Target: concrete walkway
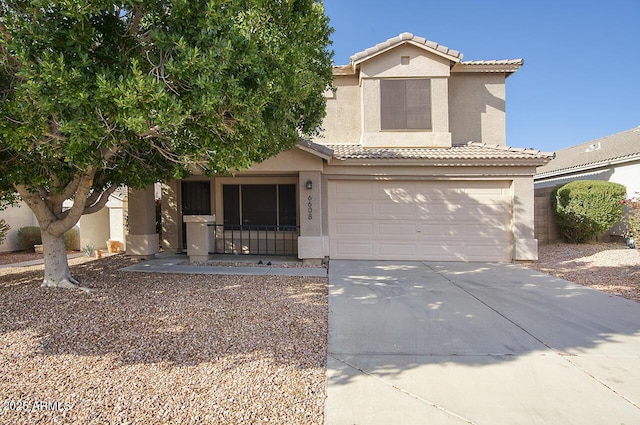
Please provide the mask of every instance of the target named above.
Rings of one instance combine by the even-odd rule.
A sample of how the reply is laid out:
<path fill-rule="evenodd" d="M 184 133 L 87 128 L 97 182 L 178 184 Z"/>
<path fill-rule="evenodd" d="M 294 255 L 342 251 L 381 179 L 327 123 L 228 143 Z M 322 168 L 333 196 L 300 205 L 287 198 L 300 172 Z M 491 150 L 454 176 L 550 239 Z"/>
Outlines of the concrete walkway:
<path fill-rule="evenodd" d="M 498 425 L 529 424 L 624 425 L 640 424 L 640 304 L 510 264 L 332 261 L 329 276 L 329 336 L 325 424 L 456 424 Z"/>
<path fill-rule="evenodd" d="M 264 257 L 263 261 L 264 265 L 248 266 L 214 266 L 182 265 L 187 260 L 187 256 L 183 254 L 158 254 L 155 258 L 148 260 L 142 261 L 137 264 L 122 269 L 122 271 L 133 272 L 160 273 L 195 274 L 253 275 L 267 275 L 290 276 L 317 277 L 327 277 L 327 269 L 319 267 L 280 267 L 277 265 L 286 262 L 277 258 Z M 223 261 L 230 262 L 230 261 L 239 262 L 248 261 L 245 259 L 230 258 L 226 257 Z M 265 264 L 270 261 L 275 266 L 269 266 Z M 257 263 L 258 259 L 250 260 Z"/>

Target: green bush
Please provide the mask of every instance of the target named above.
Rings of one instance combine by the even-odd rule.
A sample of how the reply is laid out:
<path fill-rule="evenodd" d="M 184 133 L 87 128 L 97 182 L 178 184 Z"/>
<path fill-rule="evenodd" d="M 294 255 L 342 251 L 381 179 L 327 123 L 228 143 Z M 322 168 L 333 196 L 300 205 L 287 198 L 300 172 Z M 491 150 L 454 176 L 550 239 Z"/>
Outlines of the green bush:
<path fill-rule="evenodd" d="M 42 244 L 41 233 L 40 228 L 36 226 L 26 226 L 19 229 L 16 234 L 18 246 L 22 249 L 29 249 L 38 244 Z"/>
<path fill-rule="evenodd" d="M 31 249 L 35 245 L 42 244 L 41 231 L 39 227 L 35 226 L 26 226 L 19 229 L 17 233 L 17 239 L 20 249 Z M 75 227 L 64 233 L 65 246 L 67 250 L 78 250 L 78 246 L 79 234 L 78 229 Z"/>
<path fill-rule="evenodd" d="M 65 246 L 67 250 L 80 250 L 79 241 L 79 229 L 76 227 L 72 227 L 69 231 L 65 232 L 64 236 L 65 242 Z"/>
<path fill-rule="evenodd" d="M 564 240 L 571 243 L 585 243 L 597 235 L 610 229 L 615 223 L 621 219 L 624 205 L 620 202 L 626 197 L 626 189 L 624 185 L 603 181 L 575 181 L 556 188 L 551 194 L 551 199 L 556 223 Z"/>

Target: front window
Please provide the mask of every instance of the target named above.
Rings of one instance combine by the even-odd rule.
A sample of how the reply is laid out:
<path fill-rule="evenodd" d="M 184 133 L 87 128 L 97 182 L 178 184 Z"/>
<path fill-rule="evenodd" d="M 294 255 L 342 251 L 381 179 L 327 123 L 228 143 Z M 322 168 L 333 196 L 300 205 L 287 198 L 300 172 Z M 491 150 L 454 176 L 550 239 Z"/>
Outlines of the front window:
<path fill-rule="evenodd" d="M 291 184 L 236 184 L 232 185 L 223 185 L 223 203 L 224 225 L 229 227 L 234 226 L 278 226 L 285 227 L 297 225 L 296 204 L 296 184 Z"/>
<path fill-rule="evenodd" d="M 380 81 L 381 125 L 381 130 L 431 130 L 431 94 L 430 79 L 386 79 Z"/>

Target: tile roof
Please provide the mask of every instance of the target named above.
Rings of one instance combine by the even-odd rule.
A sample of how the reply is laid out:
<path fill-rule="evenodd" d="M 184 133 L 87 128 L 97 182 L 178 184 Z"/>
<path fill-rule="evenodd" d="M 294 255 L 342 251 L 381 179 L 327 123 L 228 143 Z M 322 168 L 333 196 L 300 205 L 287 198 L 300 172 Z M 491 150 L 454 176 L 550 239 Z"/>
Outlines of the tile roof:
<path fill-rule="evenodd" d="M 536 179 L 563 174 L 565 174 L 581 170 L 607 165 L 612 162 L 623 162 L 627 160 L 640 160 L 640 127 L 639 127 L 560 150 L 556 152 L 556 157 L 546 165 L 537 169 Z"/>
<path fill-rule="evenodd" d="M 522 65 L 524 62 L 524 60 L 520 58 L 518 59 L 496 60 L 482 60 L 466 61 L 462 61 L 461 64 L 466 65 Z"/>
<path fill-rule="evenodd" d="M 397 36 L 389 39 L 365 50 L 357 53 L 351 56 L 350 59 L 352 63 L 361 61 L 371 56 L 373 56 L 394 46 L 407 42 L 411 42 L 418 45 L 422 45 L 446 57 L 455 62 L 459 62 L 463 56 L 460 52 L 449 48 L 440 44 L 415 35 L 408 32 L 404 32 Z"/>
<path fill-rule="evenodd" d="M 465 145 L 455 145 L 450 148 L 403 148 L 387 147 L 383 148 L 373 147 L 364 147 L 360 145 L 327 145 L 328 148 L 332 149 L 334 158 L 341 160 L 358 159 L 388 159 L 411 160 L 487 160 L 524 160 L 535 159 L 547 161 L 553 154 L 531 149 L 514 148 L 502 146 L 493 146 L 482 143 L 470 142 Z"/>
<path fill-rule="evenodd" d="M 396 46 L 407 43 L 423 48 L 450 60 L 453 63 L 452 72 L 482 72 L 505 73 L 509 75 L 518 70 L 524 63 L 524 59 L 487 60 L 462 61 L 463 55 L 461 52 L 449 48 L 436 42 L 420 37 L 408 32 L 404 32 L 399 35 L 352 55 L 348 65 L 334 66 L 333 71 L 334 75 L 354 75 L 357 71 L 359 64 L 371 58 Z"/>

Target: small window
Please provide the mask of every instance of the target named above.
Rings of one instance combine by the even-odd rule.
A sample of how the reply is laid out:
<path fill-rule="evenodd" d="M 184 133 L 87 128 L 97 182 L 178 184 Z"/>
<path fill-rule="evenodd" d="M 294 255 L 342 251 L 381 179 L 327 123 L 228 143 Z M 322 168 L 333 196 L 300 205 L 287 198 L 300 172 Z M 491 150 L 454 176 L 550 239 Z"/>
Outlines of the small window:
<path fill-rule="evenodd" d="M 431 129 L 431 100 L 430 79 L 389 79 L 380 81 L 381 125 L 381 130 L 427 130 Z"/>

